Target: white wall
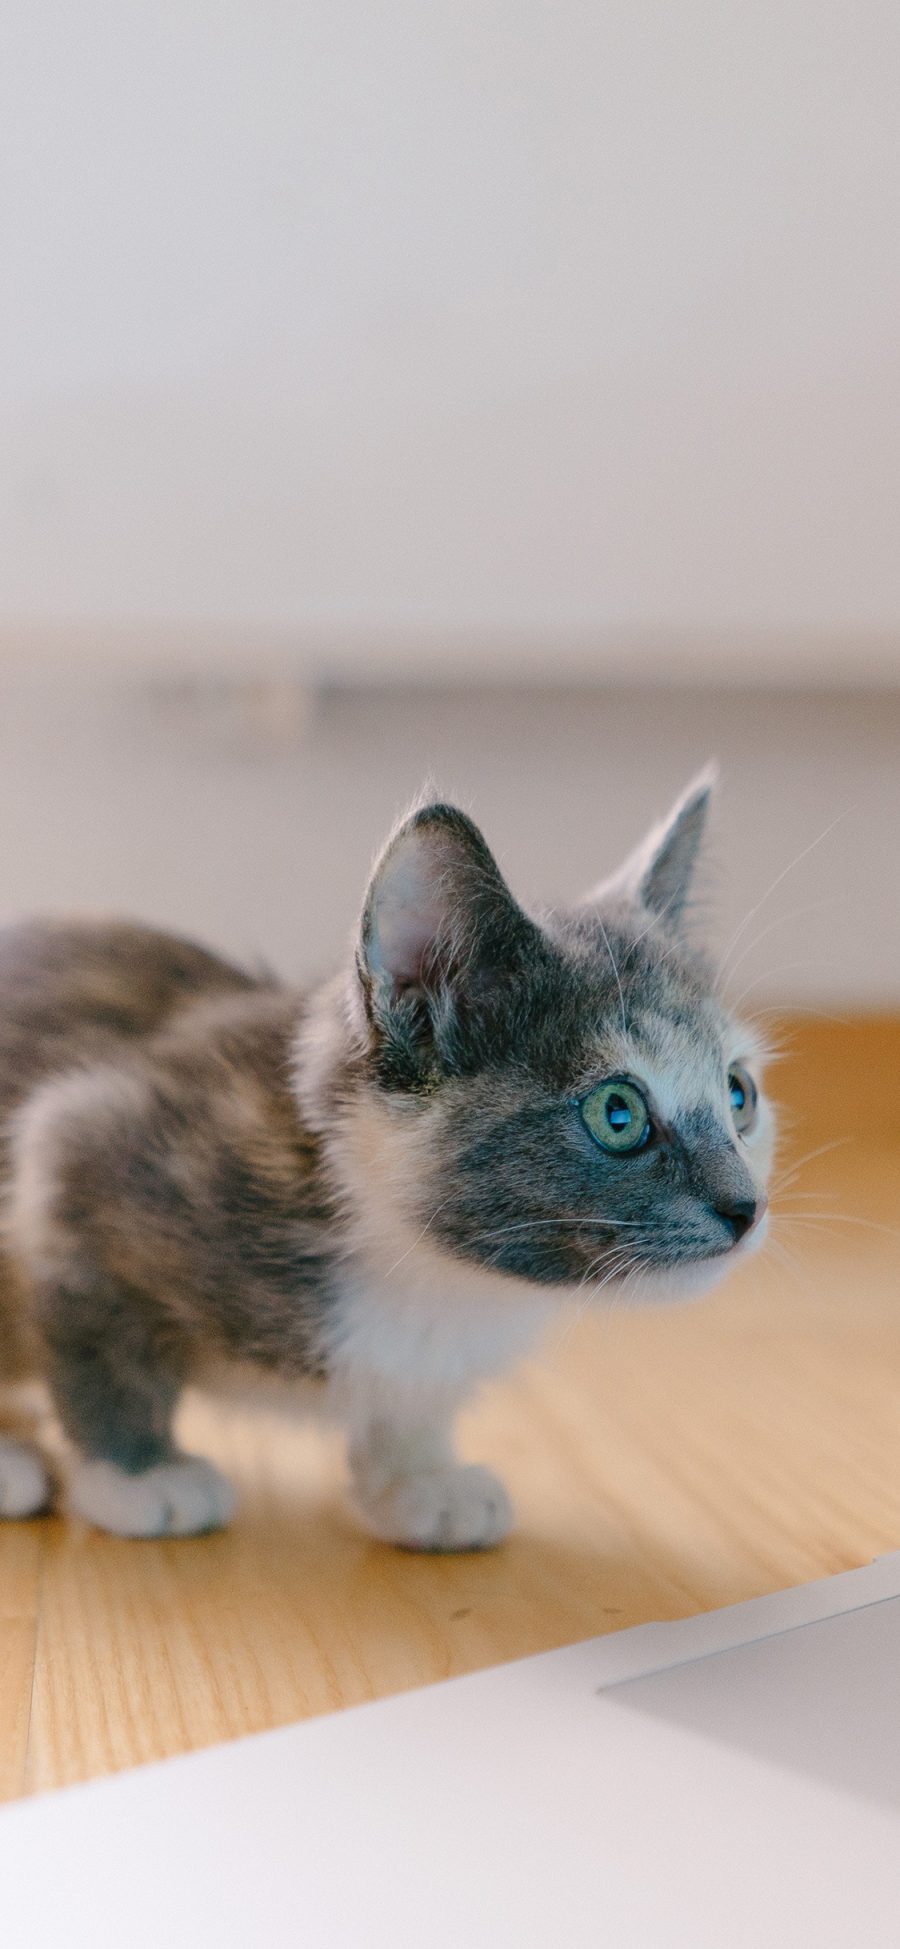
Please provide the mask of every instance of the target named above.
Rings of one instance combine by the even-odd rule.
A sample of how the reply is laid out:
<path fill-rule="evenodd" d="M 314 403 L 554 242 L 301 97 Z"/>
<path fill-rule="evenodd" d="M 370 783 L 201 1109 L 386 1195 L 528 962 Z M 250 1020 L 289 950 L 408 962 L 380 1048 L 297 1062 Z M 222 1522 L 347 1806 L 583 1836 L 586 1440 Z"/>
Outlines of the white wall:
<path fill-rule="evenodd" d="M 900 10 L 883 0 L 382 0 L 6 0 L 0 16 L 0 141 L 3 151 L 0 346 L 0 636 L 8 648 L 75 624 L 125 651 L 175 632 L 200 642 L 290 646 L 331 667 L 402 662 L 449 643 L 462 669 L 556 655 L 559 666 L 715 668 L 739 673 L 897 675 L 900 634 L 898 323 L 900 316 Z"/>
<path fill-rule="evenodd" d="M 753 1005 L 785 1000 L 825 1009 L 900 1004 L 900 916 L 896 864 L 900 817 L 900 697 L 717 695 L 485 691 L 475 705 L 460 692 L 352 690 L 323 697 L 305 718 L 302 693 L 204 692 L 6 682 L 0 714 L 0 920 L 24 911 L 120 911 L 172 925 L 246 958 L 265 957 L 286 973 L 309 980 L 344 954 L 375 848 L 426 778 L 473 811 L 522 900 L 572 899 L 618 862 L 701 764 L 717 753 L 724 779 L 708 889 L 714 938 L 727 944 L 752 908 L 759 909 L 734 945 L 733 993 Z"/>

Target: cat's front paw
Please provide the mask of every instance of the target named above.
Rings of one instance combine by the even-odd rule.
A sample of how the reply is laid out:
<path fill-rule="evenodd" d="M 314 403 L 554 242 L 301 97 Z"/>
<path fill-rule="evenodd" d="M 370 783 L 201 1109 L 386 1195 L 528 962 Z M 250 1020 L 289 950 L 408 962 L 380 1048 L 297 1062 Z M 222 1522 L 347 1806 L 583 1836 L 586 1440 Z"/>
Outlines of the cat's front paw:
<path fill-rule="evenodd" d="M 49 1503 L 51 1491 L 49 1475 L 39 1451 L 29 1444 L 4 1436 L 0 1436 L 0 1519 L 24 1519 L 42 1512 Z"/>
<path fill-rule="evenodd" d="M 509 1532 L 514 1516 L 504 1484 L 486 1467 L 449 1465 L 411 1475 L 399 1476 L 367 1496 L 364 1482 L 356 1481 L 356 1505 L 367 1528 L 378 1538 L 409 1549 L 434 1552 L 485 1549 L 498 1544 Z"/>
<path fill-rule="evenodd" d="M 69 1504 L 73 1511 L 100 1529 L 126 1537 L 184 1536 L 208 1532 L 226 1526 L 233 1512 L 235 1497 L 230 1483 L 212 1465 L 201 1458 L 183 1457 L 151 1467 L 142 1473 L 130 1474 L 105 1460 L 85 1460 L 74 1467 L 69 1486 Z"/>

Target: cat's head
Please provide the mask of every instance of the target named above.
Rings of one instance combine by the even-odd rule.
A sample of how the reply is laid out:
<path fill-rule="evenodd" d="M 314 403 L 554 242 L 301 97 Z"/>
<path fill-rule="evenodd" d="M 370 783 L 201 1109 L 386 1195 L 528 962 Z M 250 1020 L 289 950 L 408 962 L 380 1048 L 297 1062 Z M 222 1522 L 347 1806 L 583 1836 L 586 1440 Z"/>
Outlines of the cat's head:
<path fill-rule="evenodd" d="M 705 1289 L 760 1241 L 765 1230 L 766 1182 L 772 1151 L 772 1117 L 760 1084 L 761 1051 L 753 1031 L 733 1018 L 719 993 L 711 963 L 693 941 L 688 923 L 691 886 L 713 783 L 709 772 L 698 779 L 620 871 L 571 909 L 528 915 L 514 898 L 477 827 L 450 804 L 423 804 L 399 825 L 376 866 L 365 902 L 351 986 L 350 1015 L 354 1052 L 342 1101 L 368 1128 L 357 1162 L 392 1237 L 427 1240 L 441 1255 L 537 1284 L 666 1296 Z"/>

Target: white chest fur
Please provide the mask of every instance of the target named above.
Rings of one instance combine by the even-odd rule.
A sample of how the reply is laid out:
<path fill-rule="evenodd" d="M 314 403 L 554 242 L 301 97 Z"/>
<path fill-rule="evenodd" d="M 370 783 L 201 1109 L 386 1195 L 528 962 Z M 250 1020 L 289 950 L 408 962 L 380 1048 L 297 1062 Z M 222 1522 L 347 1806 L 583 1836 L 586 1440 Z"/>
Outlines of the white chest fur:
<path fill-rule="evenodd" d="M 553 1297 L 530 1284 L 463 1264 L 420 1239 L 390 1269 L 364 1258 L 347 1271 L 346 1286 L 330 1321 L 330 1351 L 335 1368 L 364 1370 L 380 1380 L 463 1394 L 480 1379 L 501 1374 L 528 1350 L 554 1311 Z"/>

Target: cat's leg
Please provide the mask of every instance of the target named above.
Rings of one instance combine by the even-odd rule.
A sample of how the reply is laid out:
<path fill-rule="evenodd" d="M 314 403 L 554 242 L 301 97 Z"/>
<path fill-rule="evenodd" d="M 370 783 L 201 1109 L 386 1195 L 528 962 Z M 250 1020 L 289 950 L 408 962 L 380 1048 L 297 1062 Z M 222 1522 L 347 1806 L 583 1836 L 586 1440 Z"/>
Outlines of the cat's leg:
<path fill-rule="evenodd" d="M 18 1395 L 0 1386 L 0 1519 L 25 1519 L 41 1513 L 48 1507 L 52 1496 L 51 1475 L 40 1449 L 29 1437 L 29 1423 L 18 1411 Z"/>
<path fill-rule="evenodd" d="M 72 1510 L 101 1529 L 127 1537 L 156 1537 L 203 1533 L 226 1525 L 233 1511 L 234 1495 L 229 1482 L 208 1461 L 179 1453 L 173 1442 L 172 1420 L 181 1384 L 179 1351 L 169 1323 L 157 1305 L 143 1295 L 116 1285 L 98 1273 L 93 1278 L 45 1287 L 37 1295 L 37 1308 L 48 1356 L 48 1380 L 63 1428 L 78 1452 L 69 1473 L 67 1501 Z"/>
<path fill-rule="evenodd" d="M 514 1515 L 504 1483 L 485 1466 L 461 1464 L 454 1451 L 451 1433 L 451 1411 L 444 1401 L 416 1402 L 400 1396 L 393 1404 L 385 1401 L 382 1385 L 377 1412 L 367 1413 L 361 1402 L 366 1390 L 358 1386 L 350 1426 L 349 1455 L 354 1506 L 366 1528 L 381 1540 L 422 1551 L 461 1551 L 493 1547 L 509 1533 Z"/>
<path fill-rule="evenodd" d="M 41 1514 L 48 1507 L 51 1497 L 50 1477 L 39 1449 L 34 1445 L 0 1433 L 0 1519 L 25 1519 Z"/>
<path fill-rule="evenodd" d="M 30 1396 L 29 1388 L 36 1368 L 22 1323 L 20 1296 L 7 1266 L 0 1261 L 0 1519 L 24 1519 L 40 1513 L 49 1506 L 52 1495 L 51 1473 L 33 1434 L 41 1409 Z"/>
<path fill-rule="evenodd" d="M 146 1122 L 154 1099 L 140 1075 L 105 1068 L 66 1076 L 40 1090 L 16 1130 L 7 1215 L 7 1240 L 39 1352 L 39 1367 L 74 1453 L 68 1472 L 68 1506 L 99 1528 L 127 1536 L 187 1535 L 216 1529 L 228 1521 L 235 1501 L 230 1486 L 208 1462 L 178 1452 L 172 1433 L 173 1414 L 191 1363 L 190 1323 L 156 1287 L 154 1200 L 168 1213 L 158 1130 Z"/>

